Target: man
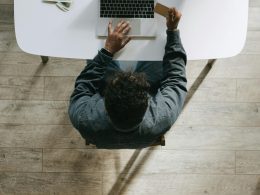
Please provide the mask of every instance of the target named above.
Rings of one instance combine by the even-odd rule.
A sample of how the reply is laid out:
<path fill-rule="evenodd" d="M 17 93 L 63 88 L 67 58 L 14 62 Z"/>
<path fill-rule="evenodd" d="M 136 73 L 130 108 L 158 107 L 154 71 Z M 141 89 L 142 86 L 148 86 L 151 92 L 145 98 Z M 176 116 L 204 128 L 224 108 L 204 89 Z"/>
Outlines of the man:
<path fill-rule="evenodd" d="M 119 61 L 113 61 L 113 55 L 125 46 L 131 39 L 127 34 L 130 29 L 129 23 L 122 21 L 118 23 L 113 31 L 111 22 L 108 26 L 108 36 L 104 48 L 99 51 L 97 55 L 93 60 L 89 60 L 87 65 L 76 80 L 75 89 L 71 96 L 69 111 L 70 118 L 73 125 L 88 142 L 95 145 L 99 148 L 106 148 L 110 149 L 123 148 L 140 148 L 147 147 L 154 143 L 159 137 L 167 132 L 176 120 L 181 111 L 187 91 L 186 86 L 187 81 L 185 76 L 186 54 L 182 45 L 177 27 L 181 17 L 181 13 L 176 8 L 171 8 L 167 20 L 167 41 L 165 49 L 165 54 L 162 62 L 137 62 L 134 72 L 125 72 L 121 70 L 122 67 Z"/>

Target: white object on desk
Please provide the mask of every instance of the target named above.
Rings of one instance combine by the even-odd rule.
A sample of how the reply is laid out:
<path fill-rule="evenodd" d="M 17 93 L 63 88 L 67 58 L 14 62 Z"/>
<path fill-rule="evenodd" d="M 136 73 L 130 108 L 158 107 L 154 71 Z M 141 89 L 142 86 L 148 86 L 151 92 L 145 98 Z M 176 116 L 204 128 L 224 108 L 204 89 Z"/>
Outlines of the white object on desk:
<path fill-rule="evenodd" d="M 15 16 L 15 27 L 17 42 L 21 49 L 28 53 L 44 56 L 64 57 L 69 58 L 91 59 L 96 55 L 98 50 L 104 46 L 105 39 L 98 39 L 96 36 L 96 24 L 98 16 L 98 0 L 75 0 L 73 6 L 69 12 L 62 12 L 55 7 L 44 3 L 40 0 L 14 0 Z M 187 53 L 189 60 L 202 59 L 212 59 L 230 57 L 238 54 L 242 49 L 245 42 L 247 29 L 248 9 L 249 0 L 164 0 L 158 0 L 169 7 L 176 6 L 182 13 L 182 18 L 179 27 L 183 44 Z M 166 39 L 166 26 L 165 18 L 156 14 L 158 25 L 158 34 L 155 40 L 132 40 L 115 58 L 119 60 L 162 60 Z"/>

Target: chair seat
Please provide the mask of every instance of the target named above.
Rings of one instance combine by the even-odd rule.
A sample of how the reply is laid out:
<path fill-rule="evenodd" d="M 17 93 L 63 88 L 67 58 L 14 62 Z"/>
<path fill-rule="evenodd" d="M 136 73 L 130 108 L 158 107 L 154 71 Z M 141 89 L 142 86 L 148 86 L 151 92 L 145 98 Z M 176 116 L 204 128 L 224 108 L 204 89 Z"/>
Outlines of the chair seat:
<path fill-rule="evenodd" d="M 150 145 L 153 146 L 157 146 L 158 145 L 165 146 L 165 139 L 164 135 L 163 135 L 159 137 L 154 144 Z"/>

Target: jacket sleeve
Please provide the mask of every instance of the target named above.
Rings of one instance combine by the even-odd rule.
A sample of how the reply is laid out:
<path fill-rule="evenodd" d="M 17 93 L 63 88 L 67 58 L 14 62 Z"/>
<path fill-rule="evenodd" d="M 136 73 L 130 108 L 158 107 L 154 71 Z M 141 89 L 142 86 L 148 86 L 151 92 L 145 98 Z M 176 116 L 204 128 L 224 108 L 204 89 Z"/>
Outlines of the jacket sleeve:
<path fill-rule="evenodd" d="M 163 103 L 167 118 L 169 124 L 172 125 L 176 120 L 182 109 L 187 92 L 186 86 L 187 82 L 185 69 L 187 60 L 186 54 L 181 42 L 179 31 L 167 31 L 167 42 L 165 48 L 165 54 L 163 58 L 163 78 L 161 84 L 160 89 L 163 99 Z"/>
<path fill-rule="evenodd" d="M 86 117 L 87 116 L 82 116 L 82 114 L 86 113 L 85 110 L 92 107 L 90 104 L 91 104 L 95 101 L 91 100 L 95 97 L 92 97 L 99 92 L 99 88 L 101 84 L 101 80 L 103 79 L 105 72 L 107 64 L 108 64 L 112 61 L 112 57 L 107 55 L 103 52 L 99 51 L 95 58 L 93 60 L 89 60 L 87 65 L 77 78 L 76 81 L 74 90 L 70 98 L 69 112 L 69 116 L 72 123 L 76 129 L 79 129 L 80 123 L 80 118 L 84 117 L 85 119 Z"/>

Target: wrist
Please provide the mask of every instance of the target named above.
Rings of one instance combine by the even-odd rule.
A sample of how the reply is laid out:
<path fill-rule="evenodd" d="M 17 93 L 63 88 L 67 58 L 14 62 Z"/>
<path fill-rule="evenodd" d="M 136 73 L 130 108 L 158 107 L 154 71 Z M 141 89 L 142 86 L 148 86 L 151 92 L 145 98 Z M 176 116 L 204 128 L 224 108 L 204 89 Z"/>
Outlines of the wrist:
<path fill-rule="evenodd" d="M 178 31 L 178 28 L 167 28 L 168 31 Z"/>
<path fill-rule="evenodd" d="M 105 45 L 104 49 L 113 55 L 117 52 L 114 52 L 111 48 L 106 45 Z"/>
<path fill-rule="evenodd" d="M 103 47 L 100 51 L 104 54 L 110 57 L 113 57 L 113 53 L 112 53 L 104 47 L 104 49 Z"/>

